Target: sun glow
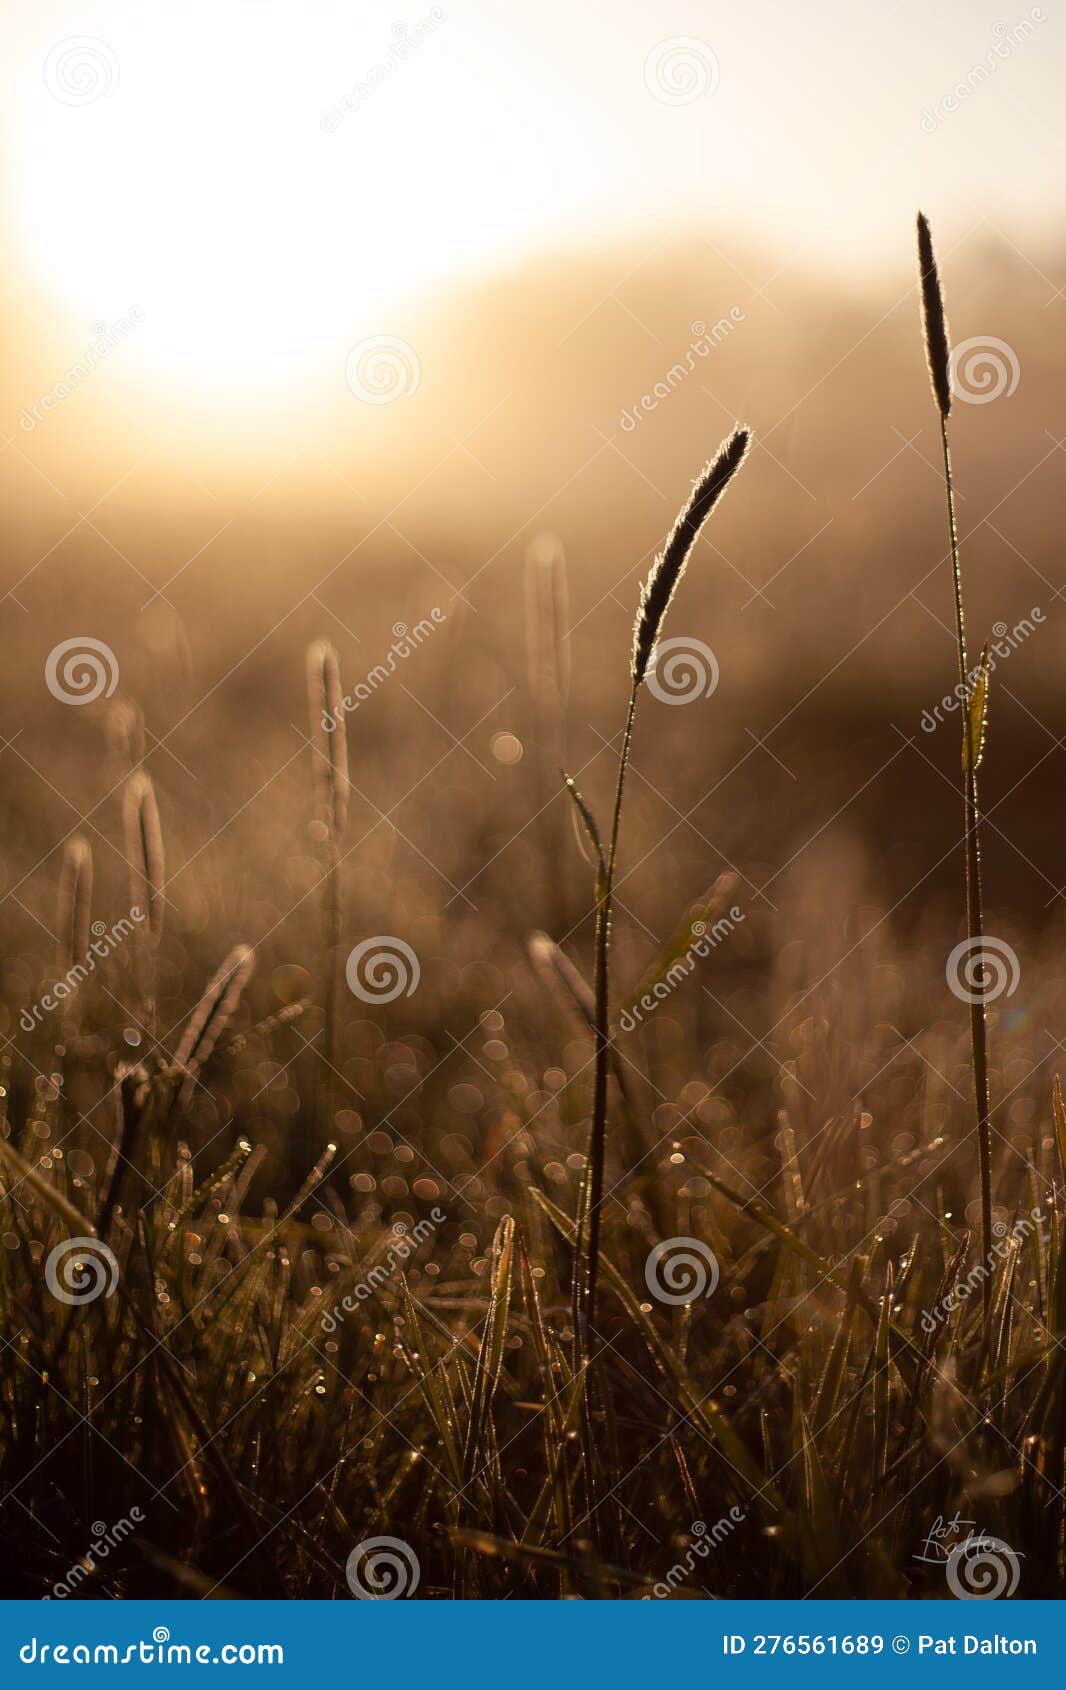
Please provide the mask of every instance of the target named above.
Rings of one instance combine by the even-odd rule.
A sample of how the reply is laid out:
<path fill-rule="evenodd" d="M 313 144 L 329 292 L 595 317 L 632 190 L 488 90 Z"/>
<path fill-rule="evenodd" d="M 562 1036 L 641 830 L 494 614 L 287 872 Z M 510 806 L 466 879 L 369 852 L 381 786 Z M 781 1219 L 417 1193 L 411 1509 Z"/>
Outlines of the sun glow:
<path fill-rule="evenodd" d="M 22 105 L 14 124 L 21 199 L 17 232 L 25 262 L 54 311 L 86 327 L 138 314 L 139 328 L 123 355 L 148 370 L 165 367 L 168 383 L 210 389 L 214 403 L 320 379 L 343 382 L 346 350 L 365 337 L 401 332 L 405 302 L 467 265 L 485 265 L 506 232 L 516 184 L 535 162 L 531 143 L 500 126 L 494 147 L 485 147 L 467 79 L 477 77 L 477 63 L 466 51 L 445 61 L 440 50 L 452 23 L 440 7 L 427 5 L 403 25 L 364 8 L 260 6 L 254 13 L 195 0 L 180 11 L 112 6 L 98 25 L 107 35 L 56 40 L 57 19 L 42 25 L 26 48 Z"/>
<path fill-rule="evenodd" d="M 124 375 L 218 409 L 343 383 L 346 356 L 355 344 L 403 333 L 411 302 L 523 256 L 627 233 L 638 264 L 666 232 L 728 252 L 752 234 L 763 248 L 754 283 L 804 263 L 861 268 L 896 248 L 916 204 L 951 207 L 962 233 L 982 216 L 1020 230 L 1057 208 L 1041 147 L 1059 109 L 1055 70 L 1066 22 L 1037 7 L 1005 39 L 995 0 L 968 0 L 923 21 L 922 53 L 898 54 L 893 12 L 829 0 L 819 9 L 827 52 L 811 56 L 808 12 L 780 0 L 730 10 L 677 0 L 663 14 L 639 0 L 520 6 L 505 0 L 277 0 L 187 0 L 39 0 L 10 23 L 2 80 L 9 267 L 72 354 L 88 342 L 90 325 L 144 316 L 121 357 Z M 962 180 L 981 182 L 979 206 L 959 188 Z"/>

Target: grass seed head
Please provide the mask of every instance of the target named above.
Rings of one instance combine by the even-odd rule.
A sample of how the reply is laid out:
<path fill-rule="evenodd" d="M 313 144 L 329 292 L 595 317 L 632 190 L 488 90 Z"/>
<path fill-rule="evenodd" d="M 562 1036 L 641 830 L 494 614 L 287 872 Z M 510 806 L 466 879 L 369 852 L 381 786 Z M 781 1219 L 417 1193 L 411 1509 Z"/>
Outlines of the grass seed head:
<path fill-rule="evenodd" d="M 686 567 L 688 558 L 702 526 L 725 491 L 744 459 L 750 438 L 748 429 L 738 428 L 721 446 L 717 454 L 704 468 L 694 485 L 690 497 L 678 516 L 664 547 L 657 557 L 641 589 L 639 606 L 634 629 L 631 668 L 632 681 L 636 687 L 644 680 L 667 610 Z"/>
<path fill-rule="evenodd" d="M 313 757 L 313 786 L 316 818 L 327 827 L 334 842 L 339 841 L 345 831 L 349 797 L 349 784 L 344 699 L 341 686 L 338 655 L 332 644 L 325 640 L 316 640 L 309 646 L 307 655 L 309 708 Z"/>
<path fill-rule="evenodd" d="M 143 770 L 136 770 L 126 782 L 123 805 L 126 855 L 130 870 L 131 904 L 148 915 L 148 938 L 157 946 L 162 934 L 164 909 L 165 856 L 159 810 L 151 777 Z"/>
<path fill-rule="evenodd" d="M 233 949 L 208 983 L 187 1024 L 175 1056 L 175 1065 L 191 1076 L 201 1069 L 213 1052 L 219 1038 L 232 1019 L 255 965 L 255 949 L 245 944 L 240 944 Z"/>
<path fill-rule="evenodd" d="M 531 690 L 539 707 L 562 710 L 565 706 L 569 688 L 570 664 L 567 568 L 563 544 L 557 535 L 548 532 L 535 536 L 526 553 L 527 632 Z"/>
<path fill-rule="evenodd" d="M 93 860 L 90 846 L 83 836 L 77 834 L 67 842 L 60 873 L 57 902 L 57 960 L 59 975 L 66 975 L 75 965 L 84 963 L 89 947 L 93 876 Z"/>
<path fill-rule="evenodd" d="M 942 419 L 946 420 L 950 412 L 951 394 L 949 367 L 949 337 L 943 295 L 928 222 L 923 213 L 917 214 L 917 235 L 919 268 L 922 297 L 922 316 L 926 355 L 935 399 Z"/>

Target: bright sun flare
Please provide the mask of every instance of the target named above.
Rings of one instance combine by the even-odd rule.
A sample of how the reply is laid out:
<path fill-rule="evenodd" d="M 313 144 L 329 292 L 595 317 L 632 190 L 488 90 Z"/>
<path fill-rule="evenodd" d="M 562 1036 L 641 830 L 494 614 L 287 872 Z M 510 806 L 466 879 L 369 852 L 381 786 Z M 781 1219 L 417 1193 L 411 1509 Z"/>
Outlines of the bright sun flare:
<path fill-rule="evenodd" d="M 345 350 L 363 337 L 402 332 L 394 314 L 435 279 L 492 255 L 506 232 L 515 183 L 536 168 L 535 147 L 514 128 L 483 145 L 484 90 L 463 83 L 479 76 L 475 59 L 442 56 L 450 21 L 439 7 L 427 6 L 404 27 L 347 7 L 315 7 L 298 19 L 269 4 L 256 9 L 254 30 L 247 14 L 194 0 L 180 14 L 114 6 L 104 22 L 108 35 L 56 41 L 54 18 L 27 48 L 41 68 L 28 85 L 14 136 L 23 191 L 18 230 L 24 252 L 48 298 L 76 324 L 111 323 L 134 310 L 144 316 L 127 354 L 145 369 L 165 367 L 168 381 L 208 389 L 219 403 L 271 388 L 342 379 Z"/>

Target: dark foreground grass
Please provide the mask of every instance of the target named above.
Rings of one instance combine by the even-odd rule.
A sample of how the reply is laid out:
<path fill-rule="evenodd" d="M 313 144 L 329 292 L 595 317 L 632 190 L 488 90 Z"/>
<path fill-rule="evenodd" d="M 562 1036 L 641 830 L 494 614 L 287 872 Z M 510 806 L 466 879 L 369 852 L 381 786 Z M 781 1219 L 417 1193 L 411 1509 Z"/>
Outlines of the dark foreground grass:
<path fill-rule="evenodd" d="M 575 1192 L 565 1170 L 564 1097 L 516 1085 L 491 1018 L 477 1054 L 507 1094 L 495 1159 L 482 1173 L 453 1171 L 435 1202 L 401 1203 L 404 1231 L 387 1224 L 378 1202 L 343 1201 L 341 1180 L 320 1168 L 286 1208 L 247 1202 L 261 1154 L 244 1139 L 197 1178 L 179 1121 L 143 1155 L 159 1194 L 115 1209 L 108 1242 L 119 1266 L 117 1289 L 77 1306 L 56 1300 L 44 1271 L 47 1254 L 72 1235 L 90 1239 L 102 1194 L 64 1138 L 75 1057 L 9 1132 L 29 1157 L 40 1125 L 53 1124 L 54 1146 L 21 1167 L 6 1153 L 2 1264 L 5 1341 L 1 1390 L 6 1594 L 45 1595 L 88 1553 L 93 1572 L 73 1583 L 80 1595 L 346 1595 L 345 1566 L 356 1544 L 381 1536 L 399 1539 L 418 1557 L 421 1596 L 707 1595 L 947 1596 L 946 1554 L 969 1529 L 1006 1545 L 1026 1596 L 1062 1594 L 1065 1286 L 1060 1131 L 1001 1167 L 989 1328 L 982 1319 L 983 1269 L 946 1197 L 969 1143 L 964 1093 L 956 1103 L 958 1132 L 887 1158 L 869 1154 L 861 1109 L 830 1120 L 800 1148 L 786 1116 L 775 1138 L 777 1167 L 741 1148 L 708 1087 L 690 1088 L 691 1119 L 675 1104 L 676 1137 L 663 1143 L 638 1109 L 628 1174 L 614 1157 L 605 1217 L 591 1466 L 583 1460 L 582 1382 L 571 1366 L 570 1292 Z M 347 1156 L 412 1172 L 398 1138 L 382 1156 L 383 1125 Z M 87 1242 L 67 1258 L 67 1290 L 85 1290 L 97 1246 Z M 103 1526 L 122 1540 L 104 1555 L 90 1551 Z M 665 1237 L 688 1240 L 670 1251 L 649 1270 L 651 1251 Z M 152 1075 L 161 1111 L 179 1081 Z M 648 1278 L 674 1297 L 703 1290 L 692 1302 L 663 1303 Z M 135 1107 L 128 1078 L 114 1092 L 116 1107 Z M 721 1270 L 712 1292 L 708 1248 Z"/>

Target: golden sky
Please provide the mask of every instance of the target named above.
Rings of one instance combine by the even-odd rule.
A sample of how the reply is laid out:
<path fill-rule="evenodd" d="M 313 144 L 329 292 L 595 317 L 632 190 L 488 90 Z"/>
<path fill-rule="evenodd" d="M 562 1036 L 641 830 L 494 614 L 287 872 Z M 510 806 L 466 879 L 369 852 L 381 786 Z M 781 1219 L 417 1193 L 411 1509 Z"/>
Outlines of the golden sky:
<path fill-rule="evenodd" d="M 266 396 L 297 392 L 340 345 L 382 329 L 389 304 L 552 247 L 696 226 L 711 242 L 753 238 L 771 257 L 771 274 L 828 262 L 837 273 L 870 269 L 899 246 L 919 202 L 933 214 L 945 246 L 983 220 L 1024 249 L 1059 217 L 1066 127 L 1061 98 L 1066 18 L 1062 7 L 987 0 L 814 0 L 747 0 L 741 5 L 615 0 L 443 0 L 440 6 L 359 0 L 135 0 L 53 0 L 17 7 L 8 0 L 3 109 L 8 285 L 73 357 L 90 328 L 141 314 L 120 355 L 130 380 L 159 382 L 174 401 L 257 404 Z"/>

